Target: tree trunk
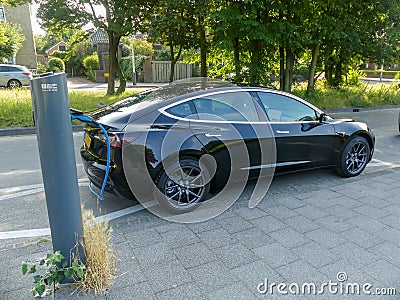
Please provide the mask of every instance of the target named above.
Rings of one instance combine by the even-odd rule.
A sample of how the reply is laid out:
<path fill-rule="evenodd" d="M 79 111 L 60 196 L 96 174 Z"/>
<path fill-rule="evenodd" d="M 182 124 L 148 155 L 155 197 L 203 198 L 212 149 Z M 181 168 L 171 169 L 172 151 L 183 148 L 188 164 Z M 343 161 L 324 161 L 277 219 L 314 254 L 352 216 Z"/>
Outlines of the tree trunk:
<path fill-rule="evenodd" d="M 120 66 L 120 60 L 118 56 L 118 48 L 121 37 L 122 36 L 116 36 L 115 39 L 115 43 L 117 46 L 117 50 L 116 61 L 115 70 L 117 75 L 119 79 L 120 84 L 116 92 L 118 94 L 120 94 L 124 92 L 126 88 L 126 79 L 125 79 Z"/>
<path fill-rule="evenodd" d="M 280 61 L 280 69 L 279 74 L 280 84 L 279 88 L 280 90 L 284 90 L 285 74 L 285 50 L 283 46 L 279 47 Z"/>
<path fill-rule="evenodd" d="M 319 48 L 320 47 L 320 43 L 316 43 L 318 44 L 315 44 L 312 50 L 312 58 L 309 75 L 307 90 L 306 95 L 309 96 L 311 95 L 314 89 L 314 79 L 316 68 L 317 61 Z"/>
<path fill-rule="evenodd" d="M 259 84 L 260 82 L 260 70 L 262 69 L 260 65 L 261 63 L 261 41 L 255 39 L 250 41 L 251 60 L 250 63 L 250 79 L 249 77 L 250 84 Z"/>
<path fill-rule="evenodd" d="M 237 37 L 235 37 L 233 41 L 234 55 L 235 73 L 235 82 L 241 82 L 242 80 L 241 68 L 240 61 L 240 49 L 239 38 Z"/>
<path fill-rule="evenodd" d="M 286 64 L 285 73 L 284 88 L 283 90 L 287 92 L 289 92 L 291 87 L 290 73 L 292 60 L 292 53 L 290 48 L 288 46 L 286 49 Z"/>
<path fill-rule="evenodd" d="M 289 67 L 289 86 L 287 91 L 290 92 L 291 92 L 291 88 L 293 84 L 293 73 L 295 58 L 295 56 L 292 51 L 291 53 L 291 57 Z"/>
<path fill-rule="evenodd" d="M 339 87 L 342 83 L 343 82 L 342 78 L 343 70 L 343 61 L 341 53 L 339 55 L 339 59 L 335 66 L 335 70 L 334 85 L 335 87 Z"/>
<path fill-rule="evenodd" d="M 206 31 L 204 27 L 205 26 L 201 26 L 200 31 L 200 39 L 199 43 L 200 49 L 200 76 L 203 77 L 207 77 L 207 50 Z M 200 17 L 202 18 L 200 20 L 201 24 L 204 23 L 204 17 Z"/>
<path fill-rule="evenodd" d="M 169 82 L 172 83 L 174 79 L 175 67 L 176 64 L 180 57 L 182 50 L 182 46 L 179 46 L 178 54 L 177 54 L 175 58 L 173 43 L 170 43 L 170 47 L 171 61 L 171 68 L 170 73 Z"/>
<path fill-rule="evenodd" d="M 328 86 L 333 86 L 333 64 L 332 59 L 333 51 L 331 47 L 327 50 L 327 54 L 325 56 L 324 66 L 325 74 L 325 79 Z"/>
<path fill-rule="evenodd" d="M 108 82 L 107 95 L 113 95 L 115 92 L 115 77 L 116 65 L 118 64 L 117 60 L 117 56 L 118 44 L 115 43 L 114 35 L 112 32 L 108 32 L 109 45 L 109 49 L 108 54 L 109 52 L 109 67 L 108 74 L 109 74 L 108 78 Z"/>

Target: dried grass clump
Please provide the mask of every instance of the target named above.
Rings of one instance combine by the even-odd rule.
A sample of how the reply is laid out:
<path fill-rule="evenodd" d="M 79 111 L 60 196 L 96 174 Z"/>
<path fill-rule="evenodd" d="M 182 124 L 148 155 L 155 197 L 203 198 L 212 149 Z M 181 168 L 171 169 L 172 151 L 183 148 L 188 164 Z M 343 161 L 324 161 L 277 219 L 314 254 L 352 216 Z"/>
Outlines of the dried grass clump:
<path fill-rule="evenodd" d="M 81 241 L 86 260 L 86 270 L 82 279 L 79 283 L 82 290 L 86 292 L 93 291 L 97 294 L 104 294 L 112 283 L 115 277 L 116 271 L 116 265 L 117 259 L 116 252 L 110 240 L 111 236 L 112 230 L 107 221 L 96 221 L 92 211 L 85 211 L 83 214 L 83 230 L 84 236 L 82 242 Z"/>

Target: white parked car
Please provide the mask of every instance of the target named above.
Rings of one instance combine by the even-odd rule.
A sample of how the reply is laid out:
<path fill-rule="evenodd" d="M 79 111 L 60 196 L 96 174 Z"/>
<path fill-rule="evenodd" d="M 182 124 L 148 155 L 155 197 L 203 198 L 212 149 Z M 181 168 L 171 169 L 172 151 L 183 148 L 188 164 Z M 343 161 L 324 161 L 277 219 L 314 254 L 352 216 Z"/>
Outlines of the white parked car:
<path fill-rule="evenodd" d="M 17 65 L 4 64 L 0 64 L 0 86 L 2 86 L 10 88 L 18 88 L 24 85 L 29 85 L 30 83 L 30 79 L 33 79 L 31 71 L 27 68 L 23 66 Z"/>

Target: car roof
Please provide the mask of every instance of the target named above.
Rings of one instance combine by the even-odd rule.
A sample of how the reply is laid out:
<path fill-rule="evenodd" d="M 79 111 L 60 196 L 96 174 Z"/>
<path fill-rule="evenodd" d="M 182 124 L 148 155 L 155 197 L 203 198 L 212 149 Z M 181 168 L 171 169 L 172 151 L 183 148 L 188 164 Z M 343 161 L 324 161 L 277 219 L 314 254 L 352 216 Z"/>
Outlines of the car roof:
<path fill-rule="evenodd" d="M 27 68 L 25 66 L 12 64 L 0 64 L 0 66 L 9 66 L 21 68 Z"/>
<path fill-rule="evenodd" d="M 106 125 L 110 119 L 124 119 L 129 115 L 134 118 L 130 120 L 137 119 L 147 114 L 158 110 L 167 108 L 189 100 L 194 98 L 216 93 L 224 92 L 245 91 L 249 92 L 254 91 L 275 93 L 288 96 L 308 105 L 320 113 L 322 112 L 318 108 L 298 97 L 291 94 L 269 88 L 243 85 L 237 85 L 230 82 L 206 78 L 196 78 L 178 81 L 162 87 L 146 91 L 121 100 L 109 106 L 104 107 L 91 113 L 91 117 Z"/>

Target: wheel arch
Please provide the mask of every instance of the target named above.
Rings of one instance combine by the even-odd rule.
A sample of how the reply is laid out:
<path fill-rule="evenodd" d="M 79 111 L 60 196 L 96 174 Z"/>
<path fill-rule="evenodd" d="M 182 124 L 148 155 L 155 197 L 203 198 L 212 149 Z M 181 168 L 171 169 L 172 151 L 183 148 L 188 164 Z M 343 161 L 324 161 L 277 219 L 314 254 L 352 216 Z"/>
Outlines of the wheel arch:
<path fill-rule="evenodd" d="M 369 145 L 370 149 L 370 153 L 369 162 L 372 158 L 372 155 L 374 150 L 375 142 L 373 137 L 367 132 L 363 131 L 360 131 L 355 133 L 349 138 L 352 138 L 358 136 L 362 137 L 366 139 Z"/>
<path fill-rule="evenodd" d="M 206 153 L 195 149 L 186 149 L 178 152 L 173 153 L 166 157 L 160 162 L 157 165 L 154 169 L 153 172 L 152 176 L 155 181 L 157 181 L 161 175 L 165 168 L 165 167 L 174 162 L 177 155 L 181 159 L 185 158 L 185 157 L 189 158 L 193 158 L 199 160 L 201 156 L 205 154 Z"/>

